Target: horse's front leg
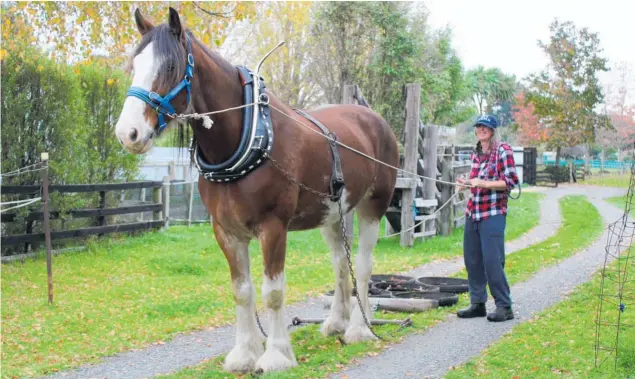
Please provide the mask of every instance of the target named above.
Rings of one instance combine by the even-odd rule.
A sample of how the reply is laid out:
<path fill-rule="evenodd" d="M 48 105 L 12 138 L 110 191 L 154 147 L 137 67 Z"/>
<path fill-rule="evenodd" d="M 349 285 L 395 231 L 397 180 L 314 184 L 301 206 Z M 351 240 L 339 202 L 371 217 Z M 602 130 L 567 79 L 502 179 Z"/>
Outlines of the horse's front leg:
<path fill-rule="evenodd" d="M 268 324 L 266 350 L 256 364 L 256 369 L 261 369 L 266 372 L 286 369 L 297 365 L 290 341 L 290 337 L 284 322 L 284 302 L 285 284 L 284 267 L 286 251 L 287 229 L 284 223 L 275 217 L 262 224 L 260 236 L 264 263 L 264 274 L 262 290 L 263 299 L 267 312 Z"/>
<path fill-rule="evenodd" d="M 214 229 L 217 240 L 226 257 L 229 264 L 232 282 L 232 288 L 236 306 L 236 344 L 226 357 L 224 367 L 225 371 L 236 372 L 247 372 L 253 370 L 257 360 L 264 354 L 263 337 L 257 326 L 255 316 L 255 289 L 250 274 L 250 262 L 248 250 L 249 241 L 239 239 L 228 234 L 218 224 L 214 224 Z"/>

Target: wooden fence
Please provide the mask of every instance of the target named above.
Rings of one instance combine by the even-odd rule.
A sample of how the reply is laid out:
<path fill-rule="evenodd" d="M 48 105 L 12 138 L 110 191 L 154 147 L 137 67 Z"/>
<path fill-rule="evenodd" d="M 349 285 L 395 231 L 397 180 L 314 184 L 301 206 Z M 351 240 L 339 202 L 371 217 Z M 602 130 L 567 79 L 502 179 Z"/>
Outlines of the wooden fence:
<path fill-rule="evenodd" d="M 69 230 L 50 231 L 51 240 L 84 237 L 92 235 L 102 235 L 110 233 L 140 231 L 163 227 L 166 222 L 165 216 L 168 203 L 161 200 L 166 197 L 165 192 L 169 193 L 169 183 L 166 189 L 165 182 L 152 181 L 110 184 L 87 184 L 65 185 L 48 185 L 48 192 L 69 193 L 99 192 L 99 208 L 72 209 L 64 212 L 52 209 L 49 213 L 49 221 L 70 216 L 74 219 L 85 218 L 92 218 L 95 226 Z M 151 189 L 153 193 L 153 201 L 149 204 L 145 204 L 112 208 L 106 208 L 106 193 L 112 191 L 130 190 L 131 189 Z M 43 211 L 35 211 L 27 214 L 24 220 L 27 222 L 27 233 L 23 234 L 1 236 L 0 242 L 4 247 L 23 243 L 30 244 L 44 241 L 46 230 L 40 233 L 28 233 L 33 229 L 31 223 L 43 221 L 45 216 Z M 107 216 L 135 213 L 141 212 L 153 212 L 152 220 L 141 222 L 107 225 Z M 30 194 L 40 191 L 41 185 L 3 185 L 0 189 L 3 195 L 14 194 Z M 21 221 L 17 213 L 1 213 L 1 222 L 6 223 Z"/>

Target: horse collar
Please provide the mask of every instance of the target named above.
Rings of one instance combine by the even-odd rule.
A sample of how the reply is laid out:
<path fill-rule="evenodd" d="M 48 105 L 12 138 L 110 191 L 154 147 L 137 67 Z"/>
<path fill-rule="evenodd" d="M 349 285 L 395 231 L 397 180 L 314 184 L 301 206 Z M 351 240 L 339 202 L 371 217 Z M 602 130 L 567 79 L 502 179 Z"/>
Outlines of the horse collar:
<path fill-rule="evenodd" d="M 192 155 L 192 159 L 200 174 L 207 180 L 213 182 L 230 182 L 241 178 L 261 165 L 271 151 L 273 144 L 273 132 L 269 104 L 259 102 L 253 106 L 243 108 L 243 124 L 240 143 L 237 149 L 229 159 L 219 164 L 212 164 L 206 161 L 199 149 L 195 138 L 192 138 L 190 150 Z M 265 86 L 263 80 L 245 67 L 237 66 L 243 87 L 243 98 L 245 104 L 253 103 L 259 100 L 261 96 L 265 96 Z"/>
<path fill-rule="evenodd" d="M 155 92 L 146 90 L 145 88 L 131 86 L 127 92 L 127 96 L 133 96 L 138 98 L 145 102 L 158 113 L 158 120 L 155 128 L 157 136 L 160 135 L 167 126 L 168 122 L 165 118 L 166 115 L 172 119 L 176 116 L 176 111 L 170 102 L 185 88 L 187 92 L 187 104 L 190 104 L 191 86 L 191 81 L 194 71 L 194 58 L 192 52 L 190 37 L 186 34 L 188 52 L 187 59 L 187 64 L 184 77 L 164 98 Z"/>

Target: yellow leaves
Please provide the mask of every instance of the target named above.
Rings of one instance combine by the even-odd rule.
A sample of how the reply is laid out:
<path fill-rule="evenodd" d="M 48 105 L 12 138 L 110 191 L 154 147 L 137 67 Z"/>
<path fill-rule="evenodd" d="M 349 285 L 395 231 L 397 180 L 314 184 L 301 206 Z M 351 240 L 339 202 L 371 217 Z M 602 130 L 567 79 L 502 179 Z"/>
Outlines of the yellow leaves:
<path fill-rule="evenodd" d="M 86 13 L 89 18 L 93 18 L 93 19 L 97 16 L 98 12 L 96 12 L 96 10 L 91 6 L 87 6 L 85 10 Z"/>
<path fill-rule="evenodd" d="M 38 73 L 39 72 L 42 72 L 44 69 L 45 68 L 41 65 L 40 64 L 37 68 Z"/>
<path fill-rule="evenodd" d="M 7 50 L 5 49 L 0 49 L 0 60 L 4 60 L 4 59 L 8 54 Z"/>

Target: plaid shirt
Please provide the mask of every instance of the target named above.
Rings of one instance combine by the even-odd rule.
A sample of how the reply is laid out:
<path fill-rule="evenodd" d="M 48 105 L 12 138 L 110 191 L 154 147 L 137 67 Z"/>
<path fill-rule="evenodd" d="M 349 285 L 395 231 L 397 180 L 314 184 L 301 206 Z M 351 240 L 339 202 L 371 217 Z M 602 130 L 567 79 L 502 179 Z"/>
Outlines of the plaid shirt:
<path fill-rule="evenodd" d="M 513 155 L 513 151 L 508 144 L 498 144 L 491 149 L 489 154 L 480 156 L 475 152 L 471 153 L 472 168 L 470 174 L 470 179 L 475 178 L 479 178 L 488 181 L 504 180 L 507 185 L 507 190 L 503 191 L 471 187 L 471 196 L 468 202 L 466 210 L 466 216 L 470 217 L 474 221 L 478 221 L 496 215 L 505 215 L 507 212 L 507 206 L 508 194 L 514 186 L 518 185 L 519 181 L 515 168 L 515 163 Z"/>

